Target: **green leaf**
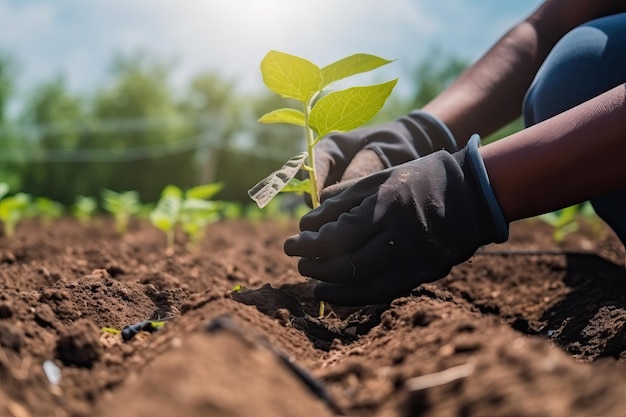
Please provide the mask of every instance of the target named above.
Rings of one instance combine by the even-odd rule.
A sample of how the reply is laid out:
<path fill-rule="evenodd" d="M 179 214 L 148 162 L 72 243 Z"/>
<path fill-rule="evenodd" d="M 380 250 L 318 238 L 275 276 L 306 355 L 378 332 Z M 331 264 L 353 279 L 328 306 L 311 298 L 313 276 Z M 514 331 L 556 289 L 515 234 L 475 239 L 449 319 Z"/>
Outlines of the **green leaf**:
<path fill-rule="evenodd" d="M 204 200 L 209 199 L 213 197 L 220 191 L 224 188 L 224 184 L 219 182 L 215 183 L 212 183 L 200 185 L 189 188 L 186 192 L 186 199 L 199 199 Z"/>
<path fill-rule="evenodd" d="M 30 195 L 21 192 L 14 195 L 6 198 L 0 201 L 0 205 L 3 207 L 7 207 L 12 210 L 15 209 L 23 209 L 27 207 L 30 202 Z"/>
<path fill-rule="evenodd" d="M 181 204 L 180 200 L 175 199 L 174 197 L 169 196 L 159 200 L 158 204 L 153 211 L 150 212 L 149 217 L 150 221 L 155 225 L 160 224 L 167 220 L 170 225 L 168 229 L 164 229 L 160 227 L 162 230 L 168 230 L 173 227 L 178 220 Z"/>
<path fill-rule="evenodd" d="M 134 214 L 139 211 L 140 207 L 139 196 L 138 192 L 134 190 L 119 193 L 109 189 L 103 189 L 103 207 L 108 211 L 116 215 Z"/>
<path fill-rule="evenodd" d="M 9 197 L 7 197 L 0 200 L 0 219 L 4 224 L 5 235 L 10 238 L 14 235 L 16 226 L 24 216 L 28 210 L 28 206 L 30 203 L 30 195 L 23 193 L 19 193 Z"/>
<path fill-rule="evenodd" d="M 168 231 L 173 229 L 175 223 L 173 222 L 171 218 L 167 216 L 162 213 L 158 213 L 152 212 L 150 216 L 151 223 L 160 230 L 164 231 Z"/>
<path fill-rule="evenodd" d="M 348 77 L 354 75 L 370 71 L 377 68 L 385 65 L 394 61 L 384 59 L 374 55 L 366 54 L 355 54 L 337 61 L 321 69 L 323 81 L 321 88 L 323 88 L 334 82 Z"/>
<path fill-rule="evenodd" d="M 288 108 L 281 108 L 267 113 L 257 120 L 259 122 L 268 124 L 275 123 L 285 123 L 299 126 L 304 128 L 305 124 L 304 113 L 296 109 Z"/>
<path fill-rule="evenodd" d="M 168 185 L 162 191 L 161 196 L 155 208 L 150 212 L 149 217 L 152 224 L 159 229 L 165 231 L 173 230 L 178 219 L 182 204 L 182 192 L 179 187 L 172 185 Z"/>
<path fill-rule="evenodd" d="M 75 201 L 72 207 L 73 214 L 78 217 L 84 219 L 88 217 L 93 214 L 96 210 L 98 206 L 96 198 L 82 195 L 78 195 L 75 197 Z"/>
<path fill-rule="evenodd" d="M 243 212 L 243 206 L 241 202 L 223 201 L 220 206 L 220 210 L 223 216 L 227 219 L 237 219 L 241 217 Z"/>
<path fill-rule="evenodd" d="M 161 197 L 172 197 L 180 199 L 182 199 L 183 193 L 183 192 L 180 187 L 170 184 L 171 185 L 166 185 L 163 189 L 161 193 Z"/>
<path fill-rule="evenodd" d="M 42 216 L 59 217 L 63 214 L 64 209 L 63 205 L 59 202 L 53 200 L 46 197 L 36 197 L 34 203 L 37 213 Z"/>
<path fill-rule="evenodd" d="M 556 243 L 562 243 L 567 235 L 577 231 L 579 226 L 577 222 L 571 222 L 557 228 L 553 232 L 553 238 Z"/>
<path fill-rule="evenodd" d="M 181 212 L 180 221 L 184 232 L 191 237 L 194 241 L 202 235 L 204 231 L 204 227 L 219 220 L 220 219 L 219 212 L 220 206 L 218 202 L 199 199 L 189 199 L 184 201 Z"/>
<path fill-rule="evenodd" d="M 261 70 L 264 82 L 269 89 L 282 97 L 291 98 L 304 102 L 308 102 L 310 98 L 320 90 L 323 79 L 320 68 L 308 60 L 292 55 L 277 51 L 271 50 L 263 59 L 261 63 Z"/>
<path fill-rule="evenodd" d="M 0 185 L 0 199 L 4 197 L 9 191 L 9 186 L 7 183 L 1 182 Z"/>
<path fill-rule="evenodd" d="M 308 179 L 300 180 L 296 178 L 292 178 L 290 181 L 280 192 L 286 193 L 288 192 L 301 193 L 310 192 L 310 180 Z"/>
<path fill-rule="evenodd" d="M 381 109 L 397 82 L 396 79 L 391 81 L 373 86 L 355 87 L 331 93 L 321 98 L 312 109 L 309 122 L 312 129 L 321 137 L 333 131 L 348 131 L 360 126 L 368 121 Z"/>
<path fill-rule="evenodd" d="M 581 203 L 580 212 L 581 216 L 589 218 L 590 217 L 594 217 L 596 214 L 594 209 L 592 205 L 589 201 L 585 201 L 587 202 Z"/>
<path fill-rule="evenodd" d="M 219 211 L 219 206 L 218 202 L 202 200 L 202 199 L 191 198 L 184 201 L 182 206 L 182 210 L 186 213 L 196 213 L 203 214 L 215 212 Z"/>

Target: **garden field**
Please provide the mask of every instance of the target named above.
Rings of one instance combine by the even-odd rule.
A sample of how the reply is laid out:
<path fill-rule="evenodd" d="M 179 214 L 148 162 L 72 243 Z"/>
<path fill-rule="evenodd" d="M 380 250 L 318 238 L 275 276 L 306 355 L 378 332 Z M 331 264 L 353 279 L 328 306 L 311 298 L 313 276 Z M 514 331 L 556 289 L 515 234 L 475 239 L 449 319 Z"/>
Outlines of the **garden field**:
<path fill-rule="evenodd" d="M 328 305 L 325 318 L 317 319 L 318 304 L 311 296 L 311 284 L 297 273 L 296 260 L 283 255 L 283 239 L 297 231 L 297 224 L 287 221 L 224 220 L 209 226 L 198 251 L 186 248 L 184 235 L 176 235 L 176 244 L 168 250 L 163 233 L 142 220 L 136 220 L 122 236 L 116 233 L 110 218 L 84 225 L 65 217 L 44 228 L 34 218 L 20 224 L 13 238 L 0 237 L 0 416 L 188 416 L 386 416 L 621 416 L 626 408 L 626 278 L 623 247 L 611 231 L 596 223 L 585 223 L 558 245 L 554 243 L 551 226 L 533 219 L 513 224 L 509 243 L 487 246 L 441 281 L 421 285 L 410 295 L 385 305 L 346 309 Z M 118 330 L 151 319 L 139 333 Z"/>

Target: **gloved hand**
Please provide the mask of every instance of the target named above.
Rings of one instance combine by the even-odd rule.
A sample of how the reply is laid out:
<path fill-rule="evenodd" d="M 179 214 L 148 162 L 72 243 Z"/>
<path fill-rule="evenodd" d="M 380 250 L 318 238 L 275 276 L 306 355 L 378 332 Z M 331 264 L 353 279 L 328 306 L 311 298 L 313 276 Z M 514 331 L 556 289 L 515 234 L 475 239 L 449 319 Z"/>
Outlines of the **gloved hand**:
<path fill-rule="evenodd" d="M 407 116 L 388 123 L 376 126 L 356 129 L 349 132 L 332 134 L 321 139 L 315 148 L 315 159 L 318 187 L 318 192 L 331 185 L 351 179 L 360 178 L 375 172 L 406 162 L 442 149 L 453 152 L 458 150 L 457 142 L 444 123 L 429 113 L 419 110 L 412 112 Z"/>
<path fill-rule="evenodd" d="M 326 200 L 321 206 L 302 217 L 300 224 L 301 233 L 286 240 L 284 248 L 287 255 L 301 257 L 298 266 L 301 274 L 322 281 L 314 290 L 317 299 L 340 305 L 361 305 L 388 302 L 399 296 L 406 295 L 419 284 L 446 277 L 453 266 L 466 260 L 481 246 L 493 242 L 501 243 L 508 239 L 508 225 L 491 188 L 485 167 L 478 150 L 479 137 L 474 134 L 464 149 L 453 154 L 442 150 L 415 160 L 368 176 L 341 193 Z"/>

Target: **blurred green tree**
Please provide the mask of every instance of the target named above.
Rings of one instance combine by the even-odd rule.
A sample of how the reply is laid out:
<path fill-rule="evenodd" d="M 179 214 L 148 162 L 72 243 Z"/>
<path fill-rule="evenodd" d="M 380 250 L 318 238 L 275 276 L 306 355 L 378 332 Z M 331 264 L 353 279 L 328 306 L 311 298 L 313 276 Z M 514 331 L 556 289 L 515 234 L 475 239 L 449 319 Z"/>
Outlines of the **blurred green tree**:
<path fill-rule="evenodd" d="M 194 77 L 191 81 L 188 91 L 180 105 L 182 112 L 196 121 L 196 127 L 202 136 L 201 146 L 196 152 L 195 157 L 199 167 L 198 180 L 200 184 L 216 182 L 219 176 L 218 172 L 220 163 L 223 159 L 224 149 L 228 149 L 232 144 L 233 138 L 241 128 L 241 114 L 242 108 L 236 97 L 236 81 L 226 79 L 216 72 L 207 72 Z"/>
<path fill-rule="evenodd" d="M 12 57 L 7 53 L 0 53 L 0 125 L 4 124 L 6 120 L 6 116 L 9 100 L 13 92 L 14 86 L 14 78 L 16 69 L 16 65 Z"/>
<path fill-rule="evenodd" d="M 22 190 L 33 195 L 44 196 L 56 200 L 67 202 L 73 200 L 74 196 L 71 185 L 75 176 L 74 166 L 70 163 L 58 162 L 47 160 L 48 151 L 55 152 L 62 149 L 75 149 L 80 141 L 79 134 L 75 127 L 75 122 L 82 119 L 84 105 L 81 99 L 69 92 L 65 80 L 61 75 L 36 87 L 26 100 L 20 119 L 22 123 L 19 133 L 21 144 L 21 149 L 30 155 L 28 166 L 22 173 Z M 42 157 L 39 161 L 36 156 Z"/>
<path fill-rule="evenodd" d="M 94 99 L 93 118 L 105 122 L 95 126 L 93 134 L 82 144 L 86 148 L 107 149 L 109 153 L 108 160 L 101 160 L 91 164 L 94 174 L 92 183 L 100 189 L 109 188 L 118 191 L 137 190 L 145 201 L 156 201 L 162 188 L 169 183 L 174 183 L 184 188 L 195 182 L 197 169 L 194 159 L 194 151 L 199 138 L 194 135 L 188 121 L 181 113 L 169 83 L 169 75 L 172 66 L 145 52 L 129 55 L 119 55 L 115 57 L 112 68 L 112 82 L 97 92 Z"/>
<path fill-rule="evenodd" d="M 408 79 L 411 85 L 410 92 L 404 95 L 392 94 L 388 99 L 383 109 L 367 124 L 371 125 L 385 122 L 407 114 L 412 110 L 421 108 L 435 97 L 449 85 L 467 68 L 469 63 L 460 57 L 445 53 L 439 48 L 431 47 L 426 59 L 420 62 L 414 67 L 407 69 Z"/>
<path fill-rule="evenodd" d="M 469 66 L 469 62 L 454 55 L 446 54 L 439 49 L 432 47 L 428 58 L 421 62 L 413 71 L 412 78 L 416 87 L 416 91 L 412 99 L 408 104 L 411 109 L 417 109 L 422 107 L 434 98 L 448 86 Z"/>
<path fill-rule="evenodd" d="M 14 60 L 10 54 L 4 52 L 0 52 L 0 181 L 7 183 L 13 191 L 21 189 L 21 181 L 20 176 L 25 164 L 19 140 L 11 123 L 8 116 L 9 104 L 13 96 L 15 85 L 15 77 L 17 66 Z"/>

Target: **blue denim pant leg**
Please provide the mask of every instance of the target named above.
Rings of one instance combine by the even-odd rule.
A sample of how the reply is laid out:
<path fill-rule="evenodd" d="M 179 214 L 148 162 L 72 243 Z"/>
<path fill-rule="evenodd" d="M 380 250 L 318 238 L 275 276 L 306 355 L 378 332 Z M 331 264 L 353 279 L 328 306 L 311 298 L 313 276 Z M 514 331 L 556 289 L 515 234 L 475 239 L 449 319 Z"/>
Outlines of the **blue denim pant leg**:
<path fill-rule="evenodd" d="M 626 82 L 626 12 L 594 20 L 575 28 L 561 39 L 555 46 L 538 72 L 525 97 L 523 105 L 523 117 L 526 126 L 533 125 L 573 107 L 617 86 Z M 626 189 L 591 199 L 591 202 L 597 214 L 613 229 L 624 245 L 626 245 Z M 581 161 L 581 169 L 584 169 L 584 161 Z"/>

